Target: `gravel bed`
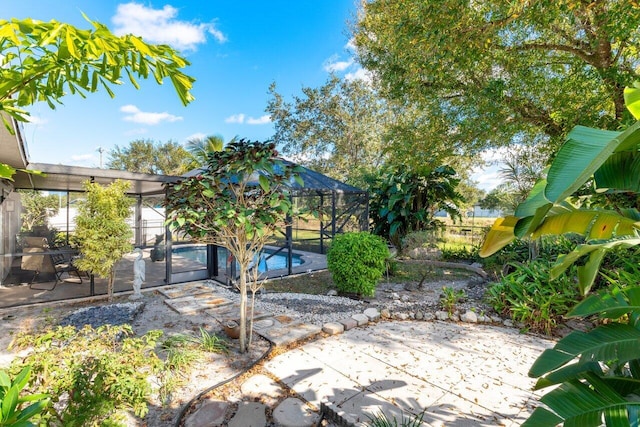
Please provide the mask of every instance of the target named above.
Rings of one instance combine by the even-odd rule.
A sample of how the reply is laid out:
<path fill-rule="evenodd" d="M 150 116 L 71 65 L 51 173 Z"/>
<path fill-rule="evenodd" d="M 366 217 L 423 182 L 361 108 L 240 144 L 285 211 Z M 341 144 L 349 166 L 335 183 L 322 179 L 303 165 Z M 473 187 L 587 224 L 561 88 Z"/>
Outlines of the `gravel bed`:
<path fill-rule="evenodd" d="M 59 324 L 63 326 L 73 325 L 79 330 L 86 325 L 90 325 L 93 329 L 106 324 L 113 325 L 131 324 L 139 313 L 144 309 L 144 302 L 131 303 L 122 303 L 100 306 L 86 307 L 75 311 L 61 320 Z"/>
<path fill-rule="evenodd" d="M 292 293 L 272 293 L 258 292 L 256 295 L 255 310 L 270 313 L 274 315 L 284 315 L 307 323 L 320 324 L 337 321 L 349 317 L 354 314 L 362 313 L 370 305 L 365 302 L 338 296 L 315 295 Z M 239 302 L 239 292 L 211 283 L 216 293 L 235 302 Z"/>

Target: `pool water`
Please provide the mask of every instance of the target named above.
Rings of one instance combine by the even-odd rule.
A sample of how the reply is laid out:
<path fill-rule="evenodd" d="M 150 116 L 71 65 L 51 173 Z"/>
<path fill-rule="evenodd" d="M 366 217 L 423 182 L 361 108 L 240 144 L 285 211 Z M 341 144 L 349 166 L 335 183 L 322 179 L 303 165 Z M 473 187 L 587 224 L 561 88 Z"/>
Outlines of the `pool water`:
<path fill-rule="evenodd" d="M 281 252 L 273 256 L 269 257 L 274 251 L 266 249 L 262 251 L 262 259 L 259 264 L 259 272 L 278 270 L 287 268 L 287 252 Z M 185 246 L 183 247 L 177 247 L 173 248 L 173 253 L 175 254 L 200 263 L 206 266 L 207 254 L 206 246 Z M 228 253 L 225 248 L 218 248 L 218 264 L 221 269 L 226 269 Z M 293 253 L 292 258 L 292 268 L 302 264 L 301 256 Z"/>

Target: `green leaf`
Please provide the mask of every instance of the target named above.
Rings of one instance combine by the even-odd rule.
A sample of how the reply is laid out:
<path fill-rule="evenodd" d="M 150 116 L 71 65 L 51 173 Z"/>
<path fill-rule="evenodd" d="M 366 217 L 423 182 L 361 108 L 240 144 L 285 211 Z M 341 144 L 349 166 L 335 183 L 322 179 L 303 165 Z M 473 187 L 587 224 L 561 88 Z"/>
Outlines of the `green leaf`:
<path fill-rule="evenodd" d="M 571 317 L 586 317 L 596 314 L 604 318 L 617 319 L 628 313 L 636 312 L 640 312 L 640 286 L 636 286 L 621 288 L 614 285 L 607 289 L 602 290 L 596 294 L 591 295 L 574 307 L 567 315 Z"/>
<path fill-rule="evenodd" d="M 639 82 L 634 82 L 632 87 L 626 87 L 624 90 L 624 98 L 627 109 L 631 112 L 635 119 L 640 120 L 640 86 Z"/>
<path fill-rule="evenodd" d="M 529 376 L 538 377 L 555 370 L 579 356 L 581 361 L 604 361 L 615 360 L 621 363 L 638 358 L 637 344 L 640 339 L 640 331 L 631 326 L 623 324 L 608 324 L 596 328 L 588 333 L 574 331 L 562 339 L 551 349 L 546 349 L 529 370 Z"/>
<path fill-rule="evenodd" d="M 5 420 L 11 420 L 14 414 L 16 407 L 18 403 L 18 390 L 16 386 L 11 386 L 5 395 L 1 403 L 0 411 L 2 416 L 0 419 Z"/>
<path fill-rule="evenodd" d="M 269 192 L 270 190 L 270 183 L 267 177 L 261 174 L 260 174 L 258 179 L 260 187 L 261 187 L 264 192 Z"/>
<path fill-rule="evenodd" d="M 7 179 L 13 181 L 13 176 L 16 172 L 16 169 L 6 164 L 2 163 L 0 163 L 0 178 L 3 179 Z"/>
<path fill-rule="evenodd" d="M 538 407 L 534 409 L 532 414 L 522 425 L 522 427 L 555 427 L 564 420 L 558 416 L 547 409 L 542 407 Z"/>
<path fill-rule="evenodd" d="M 494 223 L 487 235 L 479 252 L 480 257 L 486 257 L 491 255 L 501 249 L 515 239 L 514 228 L 520 219 L 512 215 L 505 218 L 498 218 Z"/>

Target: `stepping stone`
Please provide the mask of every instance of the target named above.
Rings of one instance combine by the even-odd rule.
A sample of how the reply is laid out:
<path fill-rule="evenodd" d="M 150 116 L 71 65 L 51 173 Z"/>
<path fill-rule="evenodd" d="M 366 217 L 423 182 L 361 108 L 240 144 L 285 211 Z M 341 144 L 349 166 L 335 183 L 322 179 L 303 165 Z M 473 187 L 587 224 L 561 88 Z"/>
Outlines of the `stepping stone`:
<path fill-rule="evenodd" d="M 283 325 L 282 324 L 277 320 L 273 318 L 265 318 L 258 320 L 254 320 L 253 326 L 254 330 L 259 331 L 260 331 L 268 329 L 275 327 L 279 327 Z"/>
<path fill-rule="evenodd" d="M 255 331 L 265 338 L 271 341 L 277 346 L 282 346 L 290 344 L 297 341 L 305 339 L 318 334 L 321 332 L 321 326 L 303 323 L 298 322 L 287 325 L 283 325 L 282 327 L 276 327 L 263 331 Z"/>
<path fill-rule="evenodd" d="M 184 296 L 186 297 L 181 297 L 169 299 L 165 299 L 164 302 L 168 306 L 175 311 L 181 314 L 192 314 L 200 310 L 200 308 L 196 300 L 193 296 Z"/>
<path fill-rule="evenodd" d="M 287 427 L 310 427 L 315 426 L 319 418 L 318 414 L 312 411 L 302 400 L 295 398 L 287 398 L 278 405 L 273 411 L 273 416 L 275 421 L 278 426 Z"/>
<path fill-rule="evenodd" d="M 351 318 L 345 318 L 347 319 L 340 320 L 339 323 L 340 323 L 344 326 L 344 330 L 346 331 L 358 326 L 358 322 L 355 319 Z"/>
<path fill-rule="evenodd" d="M 234 304 L 230 305 L 226 305 L 208 309 L 205 310 L 205 313 L 211 316 L 217 321 L 222 324 L 226 323 L 228 321 L 233 320 L 239 323 L 240 308 L 239 304 Z M 258 311 L 257 309 L 254 313 L 254 321 L 263 319 L 272 316 L 268 313 Z M 247 307 L 247 313 L 250 314 L 250 309 L 251 308 Z"/>
<path fill-rule="evenodd" d="M 196 300 L 201 309 L 205 309 L 212 308 L 221 307 L 234 304 L 231 300 L 226 298 L 220 297 L 214 294 L 209 295 L 204 295 L 195 297 Z"/>
<path fill-rule="evenodd" d="M 284 392 L 280 385 L 270 378 L 262 374 L 258 374 L 251 377 L 244 382 L 242 384 L 240 388 L 244 397 L 248 397 L 258 399 L 262 402 L 270 406 L 276 404 L 279 398 Z"/>
<path fill-rule="evenodd" d="M 208 293 L 212 291 L 211 287 L 205 285 L 201 283 L 194 283 L 190 284 L 180 285 L 177 286 L 161 289 L 158 291 L 167 298 L 177 298 L 187 296 L 193 296 L 205 293 Z"/>
<path fill-rule="evenodd" d="M 366 315 L 362 314 L 355 314 L 350 317 L 356 321 L 358 326 L 366 325 L 369 321 L 369 319 Z"/>
<path fill-rule="evenodd" d="M 206 400 L 200 404 L 196 411 L 189 415 L 186 419 L 184 426 L 187 427 L 201 427 L 213 425 L 221 425 L 225 418 L 226 411 L 229 406 L 229 403 L 224 401 L 210 400 Z"/>
<path fill-rule="evenodd" d="M 322 331 L 330 335 L 334 335 L 338 334 L 343 333 L 345 329 L 344 325 L 340 323 L 328 322 L 330 323 L 325 323 L 322 327 Z"/>
<path fill-rule="evenodd" d="M 257 402 L 240 402 L 236 413 L 228 423 L 228 427 L 264 427 L 266 424 L 266 416 L 265 412 L 266 408 L 264 404 Z"/>
<path fill-rule="evenodd" d="M 377 308 L 367 308 L 363 313 L 369 320 L 370 321 L 376 321 L 380 319 L 381 315 Z"/>

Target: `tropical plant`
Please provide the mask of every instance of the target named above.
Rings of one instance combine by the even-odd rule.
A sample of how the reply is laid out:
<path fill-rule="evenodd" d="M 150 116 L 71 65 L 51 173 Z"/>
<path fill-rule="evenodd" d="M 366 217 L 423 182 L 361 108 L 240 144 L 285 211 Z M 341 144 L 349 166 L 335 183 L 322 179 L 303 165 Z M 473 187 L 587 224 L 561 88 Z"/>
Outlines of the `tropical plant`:
<path fill-rule="evenodd" d="M 144 417 L 148 411 L 147 403 L 152 390 L 148 377 L 157 373 L 163 366 L 154 349 L 163 331 L 151 331 L 140 337 L 133 337 L 133 331 L 129 325 L 115 326 L 106 325 L 93 329 L 89 325 L 79 330 L 72 326 L 58 327 L 33 334 L 21 334 L 14 341 L 13 345 L 20 349 L 27 350 L 27 356 L 13 361 L 11 369 L 17 371 L 31 365 L 33 379 L 30 388 L 37 393 L 49 393 L 52 403 L 41 416 L 43 424 L 53 426 L 110 425 L 121 425 L 123 411 L 132 411 L 137 417 Z"/>
<path fill-rule="evenodd" d="M 392 168 L 375 175 L 369 175 L 367 179 L 371 193 L 370 206 L 370 214 L 374 233 L 391 241 L 397 248 L 402 249 L 403 239 L 410 232 L 437 228 L 439 223 L 435 218 L 436 211 L 443 210 L 453 218 L 460 218 L 460 213 L 456 205 L 462 201 L 462 196 L 455 190 L 459 181 L 454 170 L 447 166 L 441 166 L 433 170 L 417 172 Z"/>
<path fill-rule="evenodd" d="M 565 274 L 553 280 L 549 278 L 550 261 L 539 260 L 528 263 L 515 264 L 512 272 L 503 277 L 498 283 L 492 285 L 487 291 L 487 300 L 497 312 L 523 324 L 526 329 L 551 335 L 553 331 L 579 298 L 579 294 L 571 275 Z"/>
<path fill-rule="evenodd" d="M 241 352 L 247 351 L 247 278 L 250 267 L 270 238 L 290 221 L 291 216 L 296 214 L 289 196 L 292 182 L 302 183 L 296 167 L 279 159 L 273 143 L 252 142 L 242 139 L 228 143 L 223 150 L 209 153 L 206 166 L 200 174 L 185 179 L 171 187 L 166 200 L 167 222 L 172 230 L 182 231 L 197 241 L 215 244 L 226 248 L 239 265 L 239 279 L 236 284 L 240 292 L 240 332 L 239 343 Z"/>
<path fill-rule="evenodd" d="M 47 226 L 49 218 L 56 215 L 59 209 L 59 200 L 57 196 L 53 195 L 44 195 L 38 191 L 28 190 L 20 190 L 20 200 L 22 205 L 23 211 L 21 215 L 22 222 L 21 231 L 25 232 L 33 230 L 35 226 Z"/>
<path fill-rule="evenodd" d="M 131 243 L 132 233 L 127 221 L 131 213 L 132 200 L 125 194 L 129 187 L 129 182 L 117 180 L 105 187 L 97 183 L 85 182 L 84 187 L 86 198 L 78 203 L 78 213 L 75 219 L 76 225 L 74 237 L 79 247 L 80 257 L 74 262 L 77 268 L 96 276 L 108 279 L 107 291 L 110 302 L 113 298 L 115 277 L 116 273 L 116 263 L 121 260 L 124 255 L 132 251 L 133 247 Z"/>
<path fill-rule="evenodd" d="M 211 135 L 204 138 L 193 138 L 187 141 L 185 148 L 191 157 L 191 161 L 192 169 L 206 165 L 208 156 L 211 153 L 217 152 L 222 150 L 224 146 L 224 138 L 220 135 Z"/>
<path fill-rule="evenodd" d="M 460 289 L 457 290 L 452 287 L 443 286 L 442 291 L 440 298 L 440 303 L 443 309 L 451 315 L 456 309 L 458 303 L 462 301 L 466 298 L 466 294 L 464 290 Z"/>
<path fill-rule="evenodd" d="M 31 427 L 36 425 L 29 420 L 40 414 L 46 407 L 49 403 L 49 395 L 43 393 L 27 395 L 21 392 L 27 387 L 31 374 L 31 366 L 25 366 L 12 381 L 7 372 L 0 370 L 0 426 L 5 427 Z M 30 404 L 24 408 L 24 404 Z"/>
<path fill-rule="evenodd" d="M 43 100 L 53 109 L 66 94 L 85 96 L 102 88 L 113 98 L 114 94 L 112 87 L 122 83 L 123 73 L 135 88 L 139 88 L 137 78 L 145 79 L 151 76 L 160 85 L 166 78 L 170 79 L 182 103 L 186 105 L 194 99 L 190 92 L 194 79 L 180 71 L 190 64 L 169 46 L 148 44 L 136 35 L 116 36 L 103 24 L 90 20 L 83 15 L 93 28 L 86 30 L 55 21 L 45 22 L 29 19 L 0 20 L 0 111 L 19 121 L 28 121 L 29 113 L 22 108 Z M 5 164 L 0 164 L 0 177 L 10 179 L 16 170 Z M 14 132 L 5 114 L 0 114 L 7 128 Z"/>
<path fill-rule="evenodd" d="M 369 421 L 365 425 L 369 427 L 419 427 L 424 425 L 423 423 L 424 411 L 418 415 L 409 415 L 407 416 L 403 413 L 399 421 L 396 417 L 390 416 L 381 411 L 379 413 L 372 415 L 367 415 Z"/>
<path fill-rule="evenodd" d="M 386 261 L 389 257 L 389 251 L 383 239 L 367 232 L 351 232 L 337 235 L 334 239 L 327 254 L 327 265 L 337 289 L 342 292 L 358 294 L 364 296 L 373 296 L 377 283 L 382 277 L 386 268 Z"/>
<path fill-rule="evenodd" d="M 572 130 L 548 170 L 547 177 L 536 184 L 528 198 L 517 208 L 514 216 L 498 219 L 487 236 L 480 254 L 490 255 L 517 237 L 551 234 L 578 233 L 586 240 L 568 254 L 560 256 L 550 272 L 550 277 L 555 278 L 575 263 L 581 293 L 586 294 L 591 288 L 606 253 L 612 249 L 632 248 L 640 244 L 640 213 L 634 209 L 613 210 L 576 207 L 565 200 L 592 179 L 596 191 L 640 193 L 640 151 L 640 120 L 621 132 L 606 131 L 578 126 Z M 587 333 L 577 331 L 570 334 L 540 356 L 529 371 L 531 377 L 540 377 L 535 387 L 541 388 L 553 385 L 558 386 L 540 399 L 547 407 L 538 407 L 524 425 L 531 426 L 554 426 L 560 423 L 567 425 L 598 426 L 604 422 L 607 426 L 636 425 L 640 422 L 640 358 L 640 310 L 640 289 L 636 286 L 624 288 L 611 287 L 588 297 L 570 312 L 570 316 L 599 316 L 607 322 Z M 640 88 L 625 89 L 626 105 L 636 118 L 640 118 Z"/>

